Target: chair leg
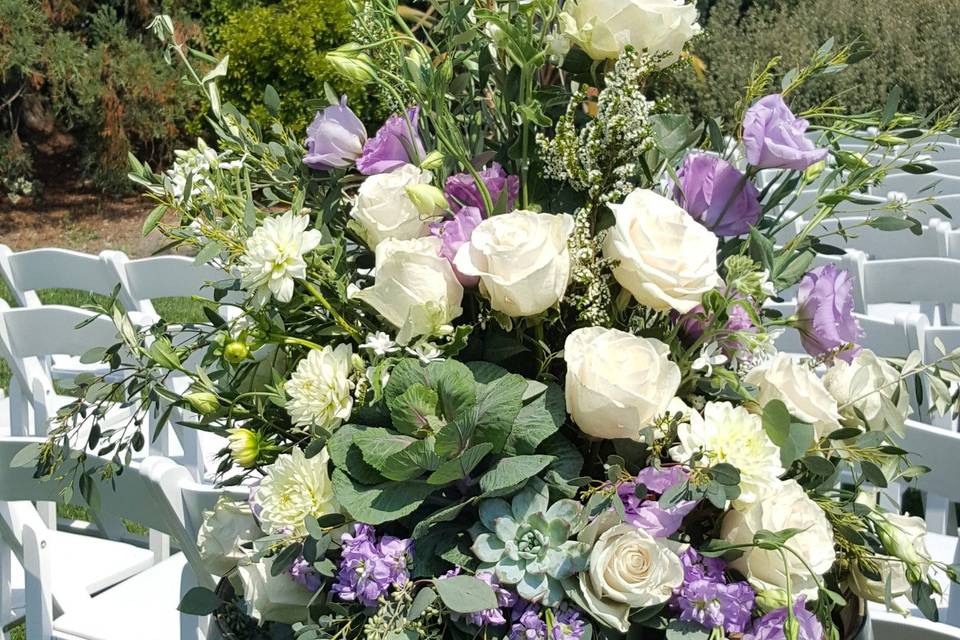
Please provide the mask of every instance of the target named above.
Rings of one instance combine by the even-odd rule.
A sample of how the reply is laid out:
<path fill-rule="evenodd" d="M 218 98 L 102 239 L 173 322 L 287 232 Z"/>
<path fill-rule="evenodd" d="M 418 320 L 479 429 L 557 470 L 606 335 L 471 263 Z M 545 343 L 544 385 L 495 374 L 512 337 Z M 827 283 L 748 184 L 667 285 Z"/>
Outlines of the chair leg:
<path fill-rule="evenodd" d="M 0 639 L 5 640 L 9 640 L 9 633 L 3 630 L 5 626 L 12 621 L 8 617 L 12 610 L 12 564 L 14 561 L 12 550 L 4 543 L 0 540 Z"/>
<path fill-rule="evenodd" d="M 53 607 L 53 598 L 50 589 L 52 574 L 48 556 L 50 552 L 49 546 L 51 542 L 44 533 L 35 529 L 29 523 L 23 526 L 24 548 L 24 561 L 26 601 L 26 640 L 46 640 L 52 637 Z"/>

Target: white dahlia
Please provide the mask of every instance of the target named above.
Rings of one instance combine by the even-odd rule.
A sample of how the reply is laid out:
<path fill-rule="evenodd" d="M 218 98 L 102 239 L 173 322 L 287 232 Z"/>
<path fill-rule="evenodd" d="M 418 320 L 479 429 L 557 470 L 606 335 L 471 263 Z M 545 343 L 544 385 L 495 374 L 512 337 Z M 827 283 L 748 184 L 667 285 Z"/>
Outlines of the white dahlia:
<path fill-rule="evenodd" d="M 292 211 L 277 217 L 267 217 L 247 240 L 239 269 L 244 287 L 253 293 L 255 304 L 262 305 L 272 296 L 279 302 L 289 302 L 292 298 L 295 278 L 303 278 L 306 274 L 306 263 L 302 257 L 318 246 L 322 238 L 321 232 L 315 229 L 307 230 L 310 221 L 308 216 L 295 216 Z"/>
<path fill-rule="evenodd" d="M 768 437 L 763 427 L 761 419 L 740 406 L 735 406 L 727 402 L 711 402 L 706 404 L 702 416 L 696 412 L 691 412 L 689 423 L 683 423 L 678 426 L 678 437 L 681 443 L 671 449 L 671 455 L 677 462 L 688 462 L 696 452 L 702 452 L 710 465 L 721 463 L 731 464 L 739 470 L 741 495 L 734 501 L 735 508 L 743 508 L 763 499 L 780 484 L 778 479 L 785 471 L 781 463 L 780 450 Z"/>
<path fill-rule="evenodd" d="M 320 349 L 313 349 L 298 364 L 290 379 L 284 387 L 289 398 L 286 404 L 286 409 L 296 425 L 303 426 L 313 426 L 329 430 L 338 427 L 342 421 L 350 416 L 353 401 L 352 392 L 355 383 L 350 379 L 352 348 L 347 344 L 342 344 L 334 348 L 328 345 Z"/>
<path fill-rule="evenodd" d="M 326 449 L 308 460 L 300 448 L 294 448 L 291 453 L 278 456 L 277 460 L 267 468 L 265 476 L 256 491 L 255 502 L 261 507 L 260 518 L 263 529 L 270 534 L 284 529 L 293 535 L 305 535 L 304 520 L 308 517 L 317 517 L 338 511 L 328 471 L 329 454 Z"/>

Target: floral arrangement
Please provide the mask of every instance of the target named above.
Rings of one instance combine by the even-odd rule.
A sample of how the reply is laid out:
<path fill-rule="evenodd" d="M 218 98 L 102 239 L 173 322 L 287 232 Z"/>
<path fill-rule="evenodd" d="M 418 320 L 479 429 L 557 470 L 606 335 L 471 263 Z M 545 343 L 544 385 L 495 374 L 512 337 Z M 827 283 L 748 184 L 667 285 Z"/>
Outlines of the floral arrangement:
<path fill-rule="evenodd" d="M 250 487 L 248 503 L 223 498 L 204 523 L 198 543 L 211 571 L 231 581 L 252 619 L 300 638 L 487 638 L 573 640 L 592 638 L 847 638 L 867 599 L 936 616 L 939 572 L 954 580 L 957 570 L 928 557 L 923 521 L 876 501 L 876 490 L 921 474 L 899 444 L 912 396 L 949 411 L 958 353 L 924 366 L 917 356 L 890 362 L 859 346 L 850 275 L 830 264 L 812 268 L 816 256 L 842 253 L 829 237 L 855 235 L 857 227 L 919 230 L 919 216 L 939 206 L 932 199 L 876 205 L 860 195 L 894 169 L 922 173 L 935 170 L 924 155 L 957 119 L 953 113 L 922 117 L 898 112 L 896 91 L 875 113 L 849 114 L 835 101 L 794 113 L 789 97 L 801 84 L 859 61 L 861 50 L 828 42 L 801 68 L 759 67 L 743 98 L 739 122 L 697 122 L 671 112 L 664 79 L 691 59 L 683 47 L 699 32 L 694 6 L 671 0 L 593 0 L 436 3 L 427 15 L 399 9 L 393 0 L 370 0 L 358 8 L 356 42 L 329 53 L 326 62 L 357 83 L 380 86 L 393 102 L 394 113 L 372 136 L 340 97 L 328 94 L 304 135 L 275 122 L 266 127 L 220 102 L 216 84 L 227 68 L 182 45 L 165 16 L 153 26 L 210 101 L 216 141 L 179 154 L 177 163 L 162 175 L 132 158 L 132 177 L 157 205 L 144 225 L 224 269 L 224 280 L 212 284 L 207 325 L 138 327 L 112 309 L 123 343 L 96 353 L 124 377 L 78 379 L 84 397 L 64 409 L 38 464 L 48 474 L 67 459 L 61 445 L 82 431 L 83 449 L 114 461 L 79 472 L 108 478 L 144 443 L 133 430 L 100 431 L 101 407 L 121 394 L 162 429 L 175 409 L 193 414 L 181 424 L 228 436 L 219 471 L 221 485 Z M 783 331 L 799 331 L 809 359 L 778 353 L 773 341 Z M 221 603 L 202 589 L 187 594 L 182 610 L 206 615 Z M 838 232 L 821 226 L 842 207 L 870 205 Z M 782 317 L 766 304 L 795 294 L 796 314 Z M 278 114 L 281 97 L 268 86 L 264 106 Z M 793 207 L 803 190 L 817 191 L 813 204 Z M 190 382 L 186 392 L 171 391 L 172 373 Z M 867 144 L 866 154 L 844 150 L 847 138 Z"/>

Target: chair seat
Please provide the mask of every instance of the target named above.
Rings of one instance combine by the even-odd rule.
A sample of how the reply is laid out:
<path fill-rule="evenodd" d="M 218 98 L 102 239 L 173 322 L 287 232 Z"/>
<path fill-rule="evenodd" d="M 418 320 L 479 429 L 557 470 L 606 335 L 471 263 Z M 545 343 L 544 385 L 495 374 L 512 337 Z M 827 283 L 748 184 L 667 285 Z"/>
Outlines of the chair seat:
<path fill-rule="evenodd" d="M 183 555 L 178 554 L 97 595 L 85 606 L 69 612 L 54 620 L 53 639 L 66 640 L 172 640 L 180 637 L 181 614 L 177 610 L 181 595 L 196 583 L 193 574 Z"/>
<path fill-rule="evenodd" d="M 125 543 L 89 536 L 57 531 L 53 533 L 54 539 L 52 563 L 56 571 L 63 571 L 81 578 L 88 593 L 92 595 L 148 569 L 153 563 L 153 553 L 149 550 Z M 20 563 L 14 562 L 11 568 L 12 611 L 5 614 L 3 620 L 11 620 L 21 617 L 24 612 L 24 574 Z"/>

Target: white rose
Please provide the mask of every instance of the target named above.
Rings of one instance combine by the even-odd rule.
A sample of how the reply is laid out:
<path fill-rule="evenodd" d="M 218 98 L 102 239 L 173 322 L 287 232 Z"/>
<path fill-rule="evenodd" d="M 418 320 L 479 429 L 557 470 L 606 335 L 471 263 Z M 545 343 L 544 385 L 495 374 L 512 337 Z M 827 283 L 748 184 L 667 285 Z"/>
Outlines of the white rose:
<path fill-rule="evenodd" d="M 698 304 L 705 293 L 720 286 L 722 282 L 717 273 L 717 237 L 672 201 L 649 190 L 639 189 L 630 193 L 622 204 L 610 204 L 616 219 L 614 226 L 608 230 L 604 243 L 604 257 L 620 261 L 612 271 L 617 281 L 633 295 L 639 303 L 658 311 L 676 310 L 682 313 L 688 312 Z"/>
<path fill-rule="evenodd" d="M 405 344 L 413 337 L 438 334 L 462 313 L 463 288 L 448 261 L 438 254 L 442 241 L 434 236 L 412 240 L 386 240 L 376 248 L 375 285 L 357 292 L 354 297 L 370 305 L 383 317 L 400 330 L 397 337 L 398 343 Z"/>
<path fill-rule="evenodd" d="M 522 210 L 518 210 L 508 214 L 494 216 L 483 221 L 474 229 L 469 242 L 460 247 L 455 258 L 455 266 L 462 274 L 480 277 L 481 292 L 490 299 L 492 308 L 513 317 L 526 317 L 541 313 L 557 303 L 566 291 L 570 270 L 570 257 L 567 244 L 574 227 L 574 219 L 568 214 L 555 215 Z"/>
<path fill-rule="evenodd" d="M 818 438 L 822 438 L 840 427 L 840 418 L 836 401 L 825 388 L 823 383 L 810 368 L 796 361 L 787 354 L 781 353 L 754 368 L 744 377 L 744 381 L 759 388 L 756 400 L 762 406 L 773 400 L 781 400 L 793 416 L 805 422 L 813 424 Z"/>
<path fill-rule="evenodd" d="M 238 567 L 238 573 L 242 583 L 243 594 L 249 615 L 261 621 L 269 621 L 290 624 L 307 621 L 308 616 L 307 607 L 314 595 L 304 587 L 293 581 L 286 571 L 272 577 L 270 569 L 275 558 L 265 558 L 257 562 L 242 564 Z"/>
<path fill-rule="evenodd" d="M 785 471 L 781 463 L 780 450 L 767 436 L 760 417 L 750 413 L 743 406 L 735 406 L 728 402 L 708 402 L 705 407 L 702 418 L 698 412 L 690 412 L 689 424 L 679 424 L 677 433 L 680 444 L 670 450 L 671 457 L 678 462 L 689 463 L 697 453 L 703 453 L 709 466 L 721 463 L 730 463 L 740 471 L 740 496 L 733 502 L 736 508 L 743 509 L 763 498 L 779 488 L 779 478 Z"/>
<path fill-rule="evenodd" d="M 210 572 L 219 576 L 225 576 L 235 568 L 240 560 L 246 557 L 245 551 L 241 548 L 241 544 L 254 541 L 264 535 L 253 516 L 249 505 L 223 496 L 217 502 L 213 511 L 204 512 L 204 521 L 198 533 L 197 541 L 201 557 Z"/>
<path fill-rule="evenodd" d="M 669 358 L 669 347 L 658 340 L 639 337 L 619 330 L 599 327 L 588 327 L 573 331 L 565 341 L 564 356 L 567 366 L 565 390 L 567 408 L 573 420 L 584 433 L 599 438 L 627 438 L 640 441 L 642 430 L 652 425 L 654 418 L 665 412 L 673 399 L 681 380 L 680 370 Z"/>
<path fill-rule="evenodd" d="M 662 61 L 661 66 L 666 66 L 676 61 L 686 42 L 701 30 L 697 20 L 697 11 L 695 5 L 671 0 L 577 0 L 564 6 L 566 10 L 560 17 L 565 33 L 575 41 L 595 60 L 616 59 L 628 44 L 640 51 L 646 50 L 651 53 L 664 52 L 670 54 Z"/>
<path fill-rule="evenodd" d="M 838 358 L 834 365 L 825 373 L 822 381 L 826 389 L 837 402 L 841 416 L 850 423 L 857 425 L 861 422 L 855 411 L 860 412 L 867 421 L 866 428 L 878 430 L 891 429 L 900 436 L 904 435 L 904 421 L 911 411 L 908 390 L 896 369 L 867 349 L 863 349 L 850 364 Z M 897 402 L 893 403 L 893 396 L 899 391 Z"/>
<path fill-rule="evenodd" d="M 579 591 L 582 598 L 581 606 L 601 622 L 624 633 L 629 629 L 628 615 L 631 609 L 653 606 L 666 602 L 683 582 L 683 568 L 675 549 L 677 545 L 668 540 L 655 538 L 644 530 L 627 523 L 621 523 L 614 511 L 607 511 L 595 518 L 578 536 L 578 540 L 592 546 L 588 569 L 578 575 Z"/>
<path fill-rule="evenodd" d="M 743 555 L 731 562 L 731 567 L 743 573 L 757 590 L 786 589 L 788 571 L 792 593 L 813 599 L 817 598 L 817 585 L 814 577 L 804 565 L 804 560 L 816 576 L 822 576 L 832 567 L 836 559 L 832 527 L 820 507 L 810 498 L 795 480 L 782 481 L 776 490 L 744 511 L 730 510 L 724 517 L 721 528 L 721 536 L 732 544 L 751 544 L 756 533 L 761 530 L 776 532 L 794 528 L 801 530 L 785 544 L 798 555 L 785 551 L 786 564 L 778 551 L 750 547 L 745 549 Z"/>
<path fill-rule="evenodd" d="M 427 184 L 432 180 L 431 172 L 422 170 L 418 167 L 410 164 L 406 164 L 390 172 L 373 175 L 366 178 L 359 188 L 356 200 L 350 214 L 360 227 L 360 231 L 369 247 L 374 249 L 383 241 L 389 239 L 407 240 L 427 235 L 431 217 L 423 214 L 407 193 L 407 187 L 414 185 Z"/>

